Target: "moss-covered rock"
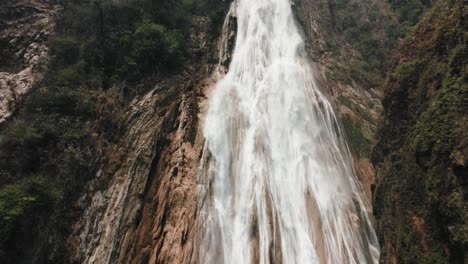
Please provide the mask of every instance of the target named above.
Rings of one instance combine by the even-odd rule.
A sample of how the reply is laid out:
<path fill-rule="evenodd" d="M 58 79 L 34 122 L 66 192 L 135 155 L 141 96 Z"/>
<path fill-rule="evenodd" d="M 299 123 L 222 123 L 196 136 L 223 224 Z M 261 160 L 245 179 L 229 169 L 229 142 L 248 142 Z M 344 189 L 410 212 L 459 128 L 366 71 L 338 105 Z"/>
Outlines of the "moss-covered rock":
<path fill-rule="evenodd" d="M 468 96 L 467 39 L 466 24 L 468 12 L 463 0 L 435 1 L 432 9 L 402 43 L 398 52 L 398 61 L 385 86 L 384 115 L 373 159 L 377 169 L 377 179 L 374 195 L 374 208 L 378 223 L 378 231 L 383 249 L 382 262 L 389 263 L 393 257 L 400 263 L 467 263 L 468 237 L 467 189 L 468 159 Z"/>

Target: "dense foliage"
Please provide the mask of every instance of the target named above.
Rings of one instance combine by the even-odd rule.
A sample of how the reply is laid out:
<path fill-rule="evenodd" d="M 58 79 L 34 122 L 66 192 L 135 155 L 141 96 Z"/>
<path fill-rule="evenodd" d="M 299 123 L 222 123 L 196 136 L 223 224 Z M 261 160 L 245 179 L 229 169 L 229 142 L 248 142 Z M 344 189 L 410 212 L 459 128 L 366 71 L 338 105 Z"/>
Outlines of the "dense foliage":
<path fill-rule="evenodd" d="M 385 14 L 383 9 L 374 1 L 336 0 L 329 0 L 328 3 L 331 12 L 334 31 L 345 38 L 347 42 L 352 44 L 356 50 L 360 53 L 359 57 L 353 59 L 349 64 L 351 67 L 348 71 L 351 78 L 365 87 L 378 87 L 382 84 L 385 77 L 388 65 L 389 53 L 394 47 L 399 38 L 391 32 L 400 26 L 390 18 L 390 14 Z"/>
<path fill-rule="evenodd" d="M 122 131 L 121 126 L 124 106 L 131 98 L 145 89 L 145 83 L 152 83 L 155 79 L 181 72 L 186 64 L 192 60 L 188 53 L 191 15 L 207 5 L 213 5 L 212 1 L 202 1 L 195 6 L 189 1 L 140 0 L 126 1 L 103 0 L 99 1 L 63 0 L 64 9 L 58 22 L 58 34 L 50 43 L 51 56 L 45 80 L 28 97 L 17 116 L 0 127 L 0 258 L 2 263 L 66 263 L 63 249 L 70 226 L 77 214 L 71 206 L 88 180 L 95 174 L 97 159 L 105 159 L 106 147 L 118 141 Z"/>
<path fill-rule="evenodd" d="M 386 87 L 384 124 L 380 130 L 379 139 L 374 158 L 378 167 L 378 175 L 375 196 L 375 211 L 379 226 L 379 232 L 385 260 L 394 257 L 401 263 L 467 263 L 468 241 L 467 187 L 468 167 L 468 89 L 467 10 L 463 0 L 453 1 L 436 1 L 433 8 L 403 42 L 399 50 L 399 62 L 394 68 Z"/>
<path fill-rule="evenodd" d="M 388 0 L 392 8 L 398 11 L 400 23 L 401 25 L 402 31 L 408 30 L 411 27 L 418 23 L 420 17 L 426 10 L 432 6 L 434 0 Z"/>
<path fill-rule="evenodd" d="M 349 78 L 363 86 L 372 88 L 381 86 L 386 78 L 389 68 L 393 52 L 399 41 L 418 22 L 419 18 L 432 4 L 432 0 L 387 0 L 390 8 L 382 1 L 350 0 L 327 0 L 328 8 L 330 12 L 333 28 L 331 29 L 344 39 L 344 43 L 352 45 L 359 53 L 358 56 L 340 55 L 351 61 L 343 62 L 347 67 L 340 70 L 345 76 L 339 78 Z M 343 41 L 338 40 L 327 44 L 333 49 L 338 49 L 343 45 Z"/>
<path fill-rule="evenodd" d="M 58 78 L 78 82 L 85 82 L 94 86 L 101 86 L 106 89 L 118 83 L 125 81 L 132 83 L 158 75 L 169 74 L 180 68 L 187 59 L 187 41 L 190 24 L 190 14 L 184 6 L 181 1 L 158 1 L 154 0 L 138 1 L 70 1 L 66 4 L 64 14 L 59 24 L 61 36 L 53 45 L 56 55 L 51 64 L 53 69 L 60 69 Z"/>

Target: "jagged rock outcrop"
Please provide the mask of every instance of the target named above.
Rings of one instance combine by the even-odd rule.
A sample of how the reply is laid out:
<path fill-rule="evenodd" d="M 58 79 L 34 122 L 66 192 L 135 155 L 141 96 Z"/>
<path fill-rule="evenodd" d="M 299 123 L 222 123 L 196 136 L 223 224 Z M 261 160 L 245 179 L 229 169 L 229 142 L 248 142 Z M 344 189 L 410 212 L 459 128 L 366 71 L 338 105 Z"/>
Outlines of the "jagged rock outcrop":
<path fill-rule="evenodd" d="M 2 64 L 0 67 L 0 124 L 10 117 L 20 103 L 24 95 L 28 93 L 43 77 L 48 58 L 48 51 L 47 42 L 55 29 L 55 21 L 57 13 L 60 7 L 49 2 L 52 1 L 18 1 L 8 1 L 0 5 L 0 16 L 6 19 L 0 22 L 0 53 Z"/>

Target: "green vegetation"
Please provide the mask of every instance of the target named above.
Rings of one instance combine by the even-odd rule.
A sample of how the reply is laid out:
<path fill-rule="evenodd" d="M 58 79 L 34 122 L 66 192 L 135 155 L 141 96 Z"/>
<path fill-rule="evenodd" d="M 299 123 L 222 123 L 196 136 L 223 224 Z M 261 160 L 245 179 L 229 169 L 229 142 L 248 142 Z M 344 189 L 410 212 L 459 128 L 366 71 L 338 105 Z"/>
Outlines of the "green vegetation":
<path fill-rule="evenodd" d="M 76 198 L 84 183 L 92 176 L 94 163 L 95 139 L 92 135 L 89 122 L 94 116 L 94 103 L 90 102 L 84 94 L 67 87 L 55 87 L 48 90 L 34 92 L 25 105 L 23 110 L 18 117 L 0 130 L 0 218 L 1 234 L 0 247 L 4 252 L 0 252 L 1 257 L 8 263 L 14 255 L 21 253 L 22 248 L 16 247 L 28 234 L 32 236 L 28 243 L 24 243 L 25 247 L 30 243 L 34 243 L 34 235 L 45 231 L 49 225 L 55 224 L 58 230 L 68 224 L 64 214 L 59 222 L 49 222 L 40 220 L 62 215 L 62 211 Z"/>
<path fill-rule="evenodd" d="M 189 33 L 191 16 L 184 4 L 180 1 L 142 0 L 126 1 L 81 1 L 71 0 L 66 2 L 64 14 L 59 24 L 62 36 L 52 43 L 52 49 L 55 55 L 51 63 L 51 70 L 60 71 L 57 75 L 59 81 L 85 82 L 89 86 L 97 86 L 106 89 L 123 82 L 135 83 L 143 79 L 173 73 L 181 68 L 189 59 L 187 52 L 187 40 Z"/>
<path fill-rule="evenodd" d="M 371 150 L 371 141 L 364 135 L 362 130 L 364 125 L 358 120 L 354 121 L 347 113 L 342 119 L 343 126 L 346 133 L 348 142 L 350 145 L 351 150 L 361 157 L 369 157 Z"/>
<path fill-rule="evenodd" d="M 37 176 L 33 176 L 24 179 L 14 184 L 7 185 L 0 189 L 0 217 L 2 225 L 0 225 L 0 243 L 4 243 L 10 236 L 14 226 L 18 218 L 25 217 L 32 218 L 31 220 L 41 215 L 40 210 L 49 210 L 54 207 L 57 202 L 61 199 L 61 192 L 44 177 Z"/>
<path fill-rule="evenodd" d="M 387 3 L 376 1 L 354 0 L 327 0 L 328 8 L 331 14 L 332 29 L 341 38 L 360 53 L 346 56 L 346 60 L 341 63 L 347 66 L 340 70 L 346 75 L 339 78 L 349 79 L 355 81 L 364 87 L 380 87 L 387 76 L 393 55 L 393 51 L 398 45 L 399 40 L 416 24 L 423 13 L 432 6 L 432 0 L 387 0 L 389 7 L 387 7 Z M 336 40 L 329 44 L 330 48 L 338 50 L 342 46 L 343 41 Z M 337 56 L 336 60 L 340 62 L 343 58 Z"/>
<path fill-rule="evenodd" d="M 374 142 L 373 136 L 376 132 L 370 126 L 375 125 L 376 121 L 375 120 L 368 111 L 359 105 L 354 103 L 347 97 L 343 96 L 339 96 L 338 99 L 340 103 L 348 108 L 354 112 L 357 116 L 354 118 L 347 114 L 346 114 L 341 118 L 342 122 L 347 138 L 351 151 L 356 155 L 360 157 L 369 157 L 371 153 Z M 367 121 L 370 125 L 365 125 L 363 121 Z"/>
<path fill-rule="evenodd" d="M 39 87 L 29 95 L 17 116 L 0 127 L 0 259 L 6 263 L 16 263 L 20 261 L 40 263 L 63 263 L 68 261 L 64 255 L 67 235 L 77 209 L 71 206 L 77 199 L 83 188 L 96 172 L 99 159 L 110 159 L 103 154 L 121 138 L 125 106 L 135 96 L 151 88 L 157 80 L 182 72 L 195 58 L 188 53 L 192 14 L 200 14 L 202 8 L 211 7 L 209 15 L 213 18 L 220 15 L 223 5 L 211 0 L 198 1 L 164 0 L 95 1 L 81 0 L 64 0 L 64 9 L 58 22 L 58 34 L 50 43 L 51 56 L 46 77 Z"/>
<path fill-rule="evenodd" d="M 388 62 L 390 58 L 390 52 L 396 45 L 398 38 L 395 34 L 387 34 L 383 33 L 398 28 L 398 24 L 392 19 L 390 14 L 385 14 L 383 9 L 374 1 L 336 0 L 329 0 L 328 4 L 332 16 L 333 30 L 341 36 L 359 52 L 359 56 L 352 58 L 351 61 L 346 62 L 351 68 L 343 70 L 348 73 L 351 79 L 366 87 L 379 87 L 383 83 L 388 67 Z"/>
<path fill-rule="evenodd" d="M 402 30 L 399 31 L 402 33 L 418 23 L 420 17 L 426 10 L 432 6 L 434 0 L 388 0 L 392 8 L 398 12 L 399 16 L 400 23 Z"/>
<path fill-rule="evenodd" d="M 378 182 L 376 187 L 374 208 L 379 225 L 379 233 L 382 245 L 387 245 L 383 258 L 389 258 L 395 254 L 399 263 L 467 263 L 468 235 L 467 193 L 468 107 L 468 59 L 466 23 L 466 8 L 463 0 L 454 1 L 436 1 L 433 8 L 403 42 L 399 50 L 401 64 L 395 67 L 387 85 L 387 93 L 384 100 L 385 118 L 379 134 L 380 140 L 373 157 L 378 169 Z M 388 249 L 390 245 L 394 251 Z"/>
<path fill-rule="evenodd" d="M 167 69 L 172 69 L 180 63 L 178 59 L 183 40 L 183 36 L 179 31 L 166 29 L 163 25 L 153 23 L 148 20 L 144 20 L 141 25 L 139 25 L 132 37 L 121 40 L 124 42 L 134 42 L 128 45 L 132 47 L 132 51 L 130 60 L 135 62 L 142 74 L 148 74 Z"/>
<path fill-rule="evenodd" d="M 340 103 L 344 105 L 357 114 L 357 115 L 371 124 L 376 124 L 376 121 L 366 109 L 360 106 L 355 104 L 348 98 L 344 96 L 339 96 L 338 99 L 340 102 Z"/>

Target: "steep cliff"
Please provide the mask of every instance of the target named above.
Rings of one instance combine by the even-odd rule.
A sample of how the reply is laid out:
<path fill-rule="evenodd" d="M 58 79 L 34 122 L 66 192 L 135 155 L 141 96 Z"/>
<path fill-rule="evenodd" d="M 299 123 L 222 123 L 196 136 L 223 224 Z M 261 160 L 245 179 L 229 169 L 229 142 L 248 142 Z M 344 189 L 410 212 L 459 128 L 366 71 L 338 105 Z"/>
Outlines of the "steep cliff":
<path fill-rule="evenodd" d="M 196 228 L 195 223 L 198 205 L 197 178 L 204 140 L 200 131 L 203 114 L 206 109 L 206 98 L 217 77 L 215 70 L 218 62 L 226 63 L 218 60 L 219 49 L 228 48 L 232 35 L 228 34 L 219 39 L 214 33 L 219 33 L 220 26 L 213 23 L 223 23 L 216 15 L 211 16 L 199 15 L 195 13 L 191 18 L 189 48 L 191 53 L 200 57 L 183 67 L 184 71 L 155 82 L 156 87 L 147 93 L 135 97 L 129 107 L 124 110 L 123 134 L 115 145 L 109 150 L 112 154 L 110 160 L 102 160 L 96 178 L 89 183 L 77 204 L 84 212 L 77 223 L 73 225 L 73 232 L 67 242 L 71 263 L 190 263 L 194 250 Z M 221 18 L 227 11 L 227 3 L 218 3 L 212 8 L 222 10 Z M 220 57 L 228 59 L 228 55 Z"/>
<path fill-rule="evenodd" d="M 467 263 L 468 232 L 467 219 L 468 134 L 467 35 L 467 3 L 463 0 L 435 1 L 434 6 L 408 35 L 398 49 L 396 60 L 389 78 L 385 85 L 384 112 L 376 149 L 373 155 L 373 159 L 378 169 L 374 195 L 374 208 L 378 225 L 378 231 L 383 249 L 382 263 Z"/>
<path fill-rule="evenodd" d="M 294 1 L 297 19 L 304 31 L 304 35 L 307 41 L 307 49 L 311 58 L 316 64 L 322 87 L 333 101 L 337 112 L 341 120 L 354 160 L 355 168 L 370 200 L 371 192 L 370 188 L 374 175 L 374 169 L 370 159 L 372 149 L 376 142 L 375 137 L 379 117 L 382 110 L 381 101 L 382 94 L 381 89 L 388 67 L 391 56 L 391 52 L 398 40 L 398 35 L 393 32 L 399 28 L 398 18 L 386 1 L 354 0 L 321 0 L 313 1 L 300 0 Z"/>
<path fill-rule="evenodd" d="M 200 186 L 199 172 L 204 142 L 201 131 L 210 91 L 229 63 L 234 42 L 237 20 L 234 12 L 225 20 L 230 1 L 128 0 L 80 1 L 32 1 L 9 0 L 0 4 L 0 42 L 0 173 L 0 258 L 6 263 L 188 263 L 197 258 L 194 246 L 199 238 L 197 216 Z M 378 142 L 373 158 L 378 170 L 374 199 L 384 263 L 464 263 L 467 239 L 466 228 L 467 97 L 466 4 L 464 0 L 437 1 L 431 12 L 411 32 L 411 27 L 432 1 L 314 0 L 296 0 L 293 6 L 307 43 L 305 48 L 315 64 L 322 89 L 332 100 L 342 122 L 361 182 L 370 198 L 374 171 L 370 158 L 374 145 Z M 375 136 L 381 112 L 382 86 L 389 70 L 391 74 L 385 84 L 384 117 L 376 140 Z M 409 29 L 409 35 L 398 49 L 396 61 L 391 65 L 392 51 L 401 36 Z"/>
<path fill-rule="evenodd" d="M 33 82 L 41 81 L 38 85 L 26 84 L 30 93 L 17 115 L 12 116 L 0 132 L 0 168 L 2 173 L 0 197 L 3 241 L 2 255 L 7 262 L 77 262 L 81 263 L 134 262 L 186 263 L 191 259 L 195 235 L 195 224 L 197 204 L 197 174 L 203 142 L 200 131 L 209 90 L 217 78 L 216 64 L 221 60 L 220 75 L 229 62 L 235 36 L 236 18 L 234 13 L 225 21 L 224 35 L 219 35 L 230 1 L 170 1 L 164 4 L 159 1 L 71 1 L 63 1 L 63 9 L 38 1 L 11 1 L 4 16 L 13 19 L 9 12 L 15 7 L 15 14 L 26 18 L 7 24 L 2 55 L 6 62 L 4 68 L 12 72 L 23 63 L 13 54 L 21 45 L 10 42 L 12 28 L 31 29 L 33 38 L 20 38 L 26 46 L 37 41 L 49 44 L 41 48 L 51 53 L 40 53 L 42 60 L 33 60 L 41 67 Z M 317 61 L 322 74 L 323 89 L 332 96 L 343 111 L 373 127 L 368 121 L 379 113 L 378 92 L 368 92 L 371 87 L 367 82 L 356 83 L 351 76 L 335 79 L 328 76 L 340 73 L 344 67 L 330 63 L 350 49 L 356 52 L 356 61 L 365 61 L 349 43 L 353 40 L 339 37 L 340 32 L 332 32 L 334 21 L 329 15 L 334 12 L 324 0 L 318 6 L 300 5 L 298 12 L 309 38 L 309 55 Z M 44 27 L 36 34 L 36 11 L 48 10 L 50 27 Z M 366 157 L 372 143 L 366 142 L 363 148 L 359 147 L 362 137 L 352 147 L 358 157 Z M 374 173 L 366 159 L 364 165 L 367 187 Z M 329 38 L 335 42 L 331 47 L 321 45 Z M 52 40 L 48 38 L 53 30 L 58 32 Z M 23 242 L 29 233 L 32 243 Z M 366 140 L 370 141 L 373 134 L 369 132 Z M 311 35 L 312 26 L 318 35 Z M 9 83 L 4 87 L 15 87 Z"/>
<path fill-rule="evenodd" d="M 51 55 L 45 54 L 41 66 L 42 74 L 34 77 L 39 81 L 22 101 L 24 105 L 0 127 L 0 257 L 3 263 L 50 263 L 119 261 L 125 264 L 131 259 L 139 263 L 147 259 L 176 263 L 190 254 L 191 242 L 187 242 L 196 209 L 196 174 L 202 142 L 198 132 L 198 115 L 211 82 L 209 78 L 217 62 L 216 41 L 227 6 L 224 2 L 205 1 L 194 4 L 174 1 L 161 6 L 161 1 L 65 1 L 63 11 L 59 6 L 52 10 L 61 13 L 49 21 L 53 27 L 58 20 L 56 34 L 36 38 L 47 43 Z M 32 1 L 10 1 L 4 9 L 26 18 L 3 26 L 8 43 L 12 29 L 35 30 L 35 13 L 28 13 L 29 8 L 42 10 L 47 3 Z M 4 68 L 13 71 L 16 65 L 23 65 L 11 53 L 22 45 L 2 46 L 2 58 L 8 59 Z M 200 10 L 210 9 L 209 14 L 199 15 Z M 24 46 L 35 41 L 25 37 Z M 8 83 L 5 88 L 15 87 Z"/>

